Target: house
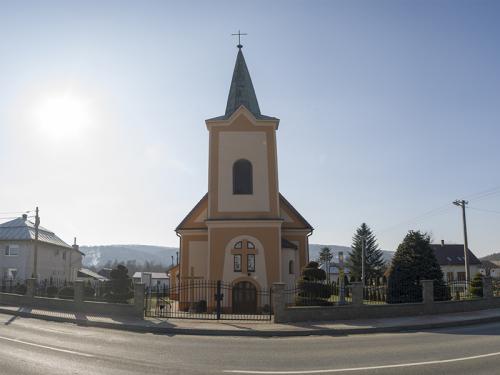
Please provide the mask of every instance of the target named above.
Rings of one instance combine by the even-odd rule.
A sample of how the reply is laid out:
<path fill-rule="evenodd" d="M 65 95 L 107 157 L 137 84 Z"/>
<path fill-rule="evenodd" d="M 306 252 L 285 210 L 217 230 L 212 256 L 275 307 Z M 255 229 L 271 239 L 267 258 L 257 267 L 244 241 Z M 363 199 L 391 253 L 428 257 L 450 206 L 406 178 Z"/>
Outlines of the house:
<path fill-rule="evenodd" d="M 279 118 L 262 115 L 242 50 L 242 46 L 238 44 L 238 50 L 224 115 L 204 121 L 209 134 L 208 177 L 208 191 L 175 229 L 180 239 L 180 282 L 192 280 L 222 281 L 234 286 L 232 301 L 245 301 L 247 311 L 255 311 L 257 303 L 257 291 L 268 290 L 275 281 L 293 285 L 301 269 L 308 261 L 308 239 L 314 229 L 295 208 L 279 191 L 278 180 L 278 159 L 276 141 Z"/>
<path fill-rule="evenodd" d="M 157 272 L 135 272 L 132 277 L 135 283 L 144 283 L 146 288 L 169 288 L 170 283 L 169 280 L 170 279 L 167 273 Z"/>
<path fill-rule="evenodd" d="M 76 280 L 83 281 L 98 282 L 102 282 L 109 281 L 109 278 L 103 276 L 91 270 L 84 268 L 82 268 L 78 270 Z"/>
<path fill-rule="evenodd" d="M 440 244 L 432 244 L 431 246 L 433 249 L 437 260 L 442 270 L 444 278 L 447 282 L 456 281 L 463 281 L 466 279 L 465 272 L 464 246 L 460 244 L 445 244 L 443 240 Z M 480 260 L 468 248 L 468 256 L 470 275 L 471 280 L 476 274 L 480 272 L 481 266 Z"/>
<path fill-rule="evenodd" d="M 0 278 L 24 280 L 31 277 L 34 273 L 35 249 L 35 224 L 29 220 L 25 213 L 19 218 L 0 224 Z M 75 238 L 75 244 L 71 247 L 50 230 L 39 226 L 37 257 L 37 274 L 39 280 L 57 280 L 72 281 L 76 279 L 78 270 L 82 267 L 82 259 L 84 255 L 79 249 Z"/>

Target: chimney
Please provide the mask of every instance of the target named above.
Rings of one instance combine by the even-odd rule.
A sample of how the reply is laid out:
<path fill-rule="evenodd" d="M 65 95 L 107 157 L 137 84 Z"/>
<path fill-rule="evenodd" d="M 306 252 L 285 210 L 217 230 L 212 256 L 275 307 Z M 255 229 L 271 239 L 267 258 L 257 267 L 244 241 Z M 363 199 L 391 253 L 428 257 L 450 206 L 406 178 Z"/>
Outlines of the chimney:
<path fill-rule="evenodd" d="M 441 246 L 444 246 L 445 244 L 444 240 L 441 240 Z"/>
<path fill-rule="evenodd" d="M 22 219 L 25 221 L 26 221 L 28 216 L 26 213 L 22 215 Z"/>
<path fill-rule="evenodd" d="M 79 251 L 79 245 L 77 243 L 76 237 L 74 237 L 74 244 L 72 246 L 74 250 Z"/>

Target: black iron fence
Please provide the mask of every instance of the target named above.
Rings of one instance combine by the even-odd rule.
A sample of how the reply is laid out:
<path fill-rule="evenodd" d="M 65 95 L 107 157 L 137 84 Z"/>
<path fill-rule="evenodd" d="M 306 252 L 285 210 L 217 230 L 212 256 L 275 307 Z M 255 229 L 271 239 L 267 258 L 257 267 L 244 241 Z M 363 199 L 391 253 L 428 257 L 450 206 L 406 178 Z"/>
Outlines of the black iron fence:
<path fill-rule="evenodd" d="M 383 304 L 387 303 L 387 285 L 368 285 L 363 288 L 363 302 L 366 304 Z"/>
<path fill-rule="evenodd" d="M 447 282 L 434 283 L 434 299 L 437 301 L 455 301 L 475 299 L 483 297 L 483 288 L 482 284 L 477 284 L 473 281 L 474 282 L 466 281 L 449 281 Z"/>
<path fill-rule="evenodd" d="M 86 281 L 83 286 L 83 301 L 90 301 L 133 304 L 134 298 L 134 287 L 132 279 L 116 279 L 118 280 L 101 281 L 89 282 L 91 281 Z"/>
<path fill-rule="evenodd" d="M 350 285 L 344 285 L 336 283 L 324 282 L 317 282 L 301 281 L 293 287 L 284 290 L 284 294 L 285 304 L 288 306 L 329 306 L 349 304 L 352 300 L 352 293 Z"/>
<path fill-rule="evenodd" d="M 259 289 L 252 282 L 226 283 L 221 281 L 187 280 L 171 286 L 157 286 L 145 289 L 145 315 L 150 317 L 191 319 L 226 320 L 270 320 L 272 315 L 272 294 L 271 289 Z"/>
<path fill-rule="evenodd" d="M 25 280 L 13 279 L 0 279 L 0 292 L 3 293 L 9 293 L 14 294 L 25 295 L 27 291 L 27 286 Z"/>
<path fill-rule="evenodd" d="M 35 283 L 34 295 L 40 297 L 54 298 L 69 299 L 74 299 L 74 287 L 73 283 L 65 280 L 60 279 L 50 278 L 51 279 L 40 280 Z"/>
<path fill-rule="evenodd" d="M 492 293 L 494 297 L 500 297 L 500 280 L 494 280 L 492 283 Z"/>

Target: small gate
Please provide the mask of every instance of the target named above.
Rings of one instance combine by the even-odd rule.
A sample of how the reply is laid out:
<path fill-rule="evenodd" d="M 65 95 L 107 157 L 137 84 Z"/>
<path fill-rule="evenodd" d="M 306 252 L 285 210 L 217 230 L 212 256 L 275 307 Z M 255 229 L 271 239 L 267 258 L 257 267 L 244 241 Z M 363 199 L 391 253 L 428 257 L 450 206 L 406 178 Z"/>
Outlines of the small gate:
<path fill-rule="evenodd" d="M 170 287 L 163 287 L 159 286 L 145 289 L 145 317 L 192 319 L 221 320 L 271 320 L 272 314 L 272 294 L 271 289 L 259 289 L 249 282 L 241 282 L 234 284 L 219 281 L 187 280 Z"/>

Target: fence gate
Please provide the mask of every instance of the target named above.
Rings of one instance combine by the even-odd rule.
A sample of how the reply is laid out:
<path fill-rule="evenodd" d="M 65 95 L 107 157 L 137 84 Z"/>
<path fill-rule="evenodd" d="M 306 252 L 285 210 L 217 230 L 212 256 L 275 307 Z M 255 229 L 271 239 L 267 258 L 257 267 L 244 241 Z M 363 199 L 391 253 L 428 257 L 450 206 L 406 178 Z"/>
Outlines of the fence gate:
<path fill-rule="evenodd" d="M 218 320 L 271 320 L 272 314 L 272 294 L 271 289 L 259 289 L 250 282 L 246 281 L 233 284 L 220 281 L 186 280 L 170 287 L 164 286 L 155 286 L 151 288 L 146 288 L 145 295 L 145 316 L 163 318 L 199 319 Z"/>

